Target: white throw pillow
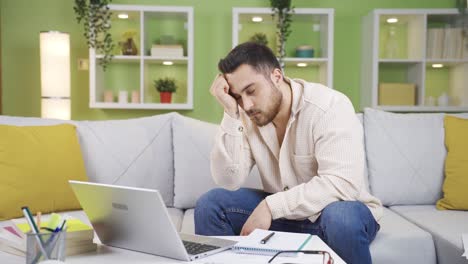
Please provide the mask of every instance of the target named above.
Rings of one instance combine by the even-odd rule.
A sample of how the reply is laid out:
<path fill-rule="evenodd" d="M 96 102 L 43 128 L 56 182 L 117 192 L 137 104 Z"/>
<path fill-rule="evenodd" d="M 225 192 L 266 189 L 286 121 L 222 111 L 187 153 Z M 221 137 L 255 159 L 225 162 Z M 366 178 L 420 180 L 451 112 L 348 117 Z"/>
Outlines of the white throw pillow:
<path fill-rule="evenodd" d="M 199 197 L 208 191 L 217 187 L 212 178 L 210 167 L 210 154 L 220 125 L 217 125 L 186 117 L 177 114 L 174 118 L 173 123 L 174 151 L 174 167 L 175 171 L 174 192 L 174 207 L 185 209 L 195 207 L 196 202 Z M 262 188 L 256 166 L 252 171 L 243 187 Z"/>
<path fill-rule="evenodd" d="M 400 205 L 434 204 L 441 197 L 444 172 L 444 164 L 446 153 L 444 142 L 443 114 L 397 114 L 366 108 L 364 113 L 365 143 L 371 192 L 381 200 L 385 206 Z"/>
<path fill-rule="evenodd" d="M 174 181 L 172 138 L 171 124 L 174 113 L 148 117 L 124 120 L 92 121 L 83 121 L 77 122 L 80 142 L 88 176 L 90 181 L 102 183 L 144 188 L 158 189 L 167 207 L 173 205 L 173 179 Z"/>

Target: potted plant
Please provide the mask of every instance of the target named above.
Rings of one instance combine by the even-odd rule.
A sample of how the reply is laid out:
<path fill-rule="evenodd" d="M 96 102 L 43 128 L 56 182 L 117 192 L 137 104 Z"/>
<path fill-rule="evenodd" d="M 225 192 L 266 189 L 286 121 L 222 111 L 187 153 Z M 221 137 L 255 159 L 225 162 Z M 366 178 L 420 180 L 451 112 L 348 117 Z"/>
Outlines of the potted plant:
<path fill-rule="evenodd" d="M 165 77 L 167 78 L 162 78 L 155 80 L 154 81 L 154 86 L 156 90 L 160 93 L 160 102 L 163 103 L 171 103 L 171 98 L 172 94 L 176 91 L 177 87 L 174 78 Z"/>
<path fill-rule="evenodd" d="M 268 42 L 266 34 L 259 32 L 256 33 L 250 37 L 250 41 L 256 43 L 267 46 L 268 44 Z"/>
<path fill-rule="evenodd" d="M 291 24 L 291 13 L 295 10 L 291 5 L 291 0 L 270 0 L 270 5 L 272 9 L 273 13 L 272 17 L 276 20 L 276 24 L 278 41 L 277 49 L 279 61 L 282 68 L 284 69 L 284 63 L 283 59 L 286 55 L 286 51 L 285 46 L 287 39 L 291 32 L 290 26 Z"/>
<path fill-rule="evenodd" d="M 111 25 L 110 19 L 111 15 L 108 5 L 112 0 L 75 0 L 75 4 L 73 8 L 76 15 L 77 22 L 79 23 L 83 22 L 84 30 L 83 34 L 87 41 L 88 47 L 96 49 L 96 53 L 105 55 L 103 58 L 99 59 L 99 63 L 105 71 L 107 64 L 112 60 L 112 52 L 114 45 L 111 35 L 109 32 Z"/>

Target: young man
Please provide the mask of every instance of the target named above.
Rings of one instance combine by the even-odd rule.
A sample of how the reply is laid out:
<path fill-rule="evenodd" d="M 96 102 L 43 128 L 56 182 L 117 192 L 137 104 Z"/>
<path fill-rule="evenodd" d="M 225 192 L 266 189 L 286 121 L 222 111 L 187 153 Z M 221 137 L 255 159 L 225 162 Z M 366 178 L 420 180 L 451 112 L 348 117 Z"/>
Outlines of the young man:
<path fill-rule="evenodd" d="M 244 43 L 233 49 L 218 65 L 221 72 L 215 79 L 210 89 L 211 93 L 225 109 L 220 131 L 211 155 L 211 169 L 215 183 L 227 189 L 214 189 L 203 195 L 197 202 L 195 210 L 195 230 L 198 235 L 247 235 L 256 228 L 282 231 L 308 233 L 319 236 L 348 263 L 371 263 L 369 246 L 379 229 L 378 221 L 382 214 L 381 202 L 368 193 L 364 184 L 363 172 L 365 163 L 362 128 L 355 114 L 352 104 L 346 96 L 322 85 L 284 77 L 275 55 L 265 46 L 252 43 Z M 264 191 L 240 188 L 255 163 L 259 168 Z"/>

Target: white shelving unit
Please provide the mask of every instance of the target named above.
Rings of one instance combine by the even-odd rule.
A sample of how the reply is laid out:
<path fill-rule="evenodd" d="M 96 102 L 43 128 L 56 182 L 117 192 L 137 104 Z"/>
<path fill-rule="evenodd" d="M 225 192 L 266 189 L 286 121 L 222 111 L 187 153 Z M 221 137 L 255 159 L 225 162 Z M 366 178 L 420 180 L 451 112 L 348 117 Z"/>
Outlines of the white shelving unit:
<path fill-rule="evenodd" d="M 468 50 L 462 37 L 451 35 L 453 30 L 458 30 L 456 21 L 459 11 L 455 9 L 375 9 L 364 18 L 362 25 L 362 50 L 361 103 L 362 107 L 371 107 L 394 112 L 461 112 L 468 111 Z M 416 90 L 414 104 L 406 105 L 384 105 L 379 100 L 379 87 L 380 83 L 408 83 L 415 84 Z M 446 94 L 449 98 L 449 102 L 438 105 L 438 98 Z M 449 49 L 459 51 L 452 54 L 446 51 Z M 389 23 L 389 19 L 397 19 L 397 22 Z M 434 68 L 437 64 L 441 64 L 443 68 Z M 437 30 L 442 34 L 434 37 Z M 399 96 L 396 92 L 391 96 Z"/>
<path fill-rule="evenodd" d="M 102 58 L 103 54 L 96 54 L 94 49 L 90 49 L 89 53 L 90 61 L 90 108 L 119 109 L 193 109 L 193 78 L 194 56 L 193 44 L 194 40 L 194 16 L 192 7 L 172 6 L 119 5 L 113 4 L 108 6 L 112 13 L 112 23 L 111 34 L 116 45 L 113 58 L 105 72 L 98 63 L 98 59 Z M 173 35 L 178 44 L 182 44 L 184 48 L 184 57 L 155 57 L 150 54 L 151 45 L 158 41 L 161 36 Z M 172 94 L 172 103 L 159 103 L 159 94 L 153 86 L 153 80 L 166 77 L 175 78 L 178 90 Z M 129 30 L 136 32 L 135 40 L 138 51 L 138 55 L 121 55 L 118 43 L 121 39 L 122 33 Z M 124 103 L 118 103 L 118 91 L 127 91 L 129 95 L 128 102 Z M 104 102 L 104 91 L 113 91 L 114 102 Z M 131 103 L 131 94 L 134 90 L 139 92 L 139 103 Z M 128 14 L 128 19 L 120 19 L 116 16 L 122 13 Z M 162 65 L 168 61 L 172 62 L 172 65 Z"/>
<path fill-rule="evenodd" d="M 334 9 L 295 8 L 293 13 L 291 26 L 292 32 L 288 39 L 286 46 L 287 55 L 284 59 L 285 65 L 285 73 L 288 77 L 295 78 L 301 78 L 313 82 L 318 82 L 333 88 L 333 61 Z M 266 33 L 269 44 L 268 45 L 276 54 L 276 28 L 275 23 L 272 18 L 272 12 L 271 8 L 233 8 L 232 35 L 232 46 L 234 47 L 246 41 L 255 33 Z M 294 51 L 296 47 L 303 45 L 311 45 L 314 49 L 314 57 L 310 58 L 299 57 L 295 57 Z M 262 17 L 262 22 L 253 22 L 252 17 Z"/>

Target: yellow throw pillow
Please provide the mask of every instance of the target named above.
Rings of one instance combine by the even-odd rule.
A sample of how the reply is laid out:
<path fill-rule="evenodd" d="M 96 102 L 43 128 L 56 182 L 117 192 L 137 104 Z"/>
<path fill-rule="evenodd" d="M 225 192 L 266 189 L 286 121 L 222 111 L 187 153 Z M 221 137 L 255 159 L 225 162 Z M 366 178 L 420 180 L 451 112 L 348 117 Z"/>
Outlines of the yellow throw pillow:
<path fill-rule="evenodd" d="M 448 152 L 445 163 L 445 178 L 443 186 L 443 198 L 438 201 L 436 207 L 441 210 L 445 209 L 464 210 L 468 210 L 468 196 L 466 191 L 468 188 L 468 120 L 454 117 L 452 116 L 446 116 L 444 120 L 445 128 L 445 144 Z"/>
<path fill-rule="evenodd" d="M 16 126 L 0 125 L 0 220 L 4 220 L 23 216 L 21 210 L 21 206 L 28 206 L 33 213 L 40 211 L 46 213 L 54 211 L 61 211 L 81 208 L 67 180 L 76 180 L 87 181 L 85 169 L 81 151 L 78 140 L 75 126 L 68 124 L 49 126 Z"/>

